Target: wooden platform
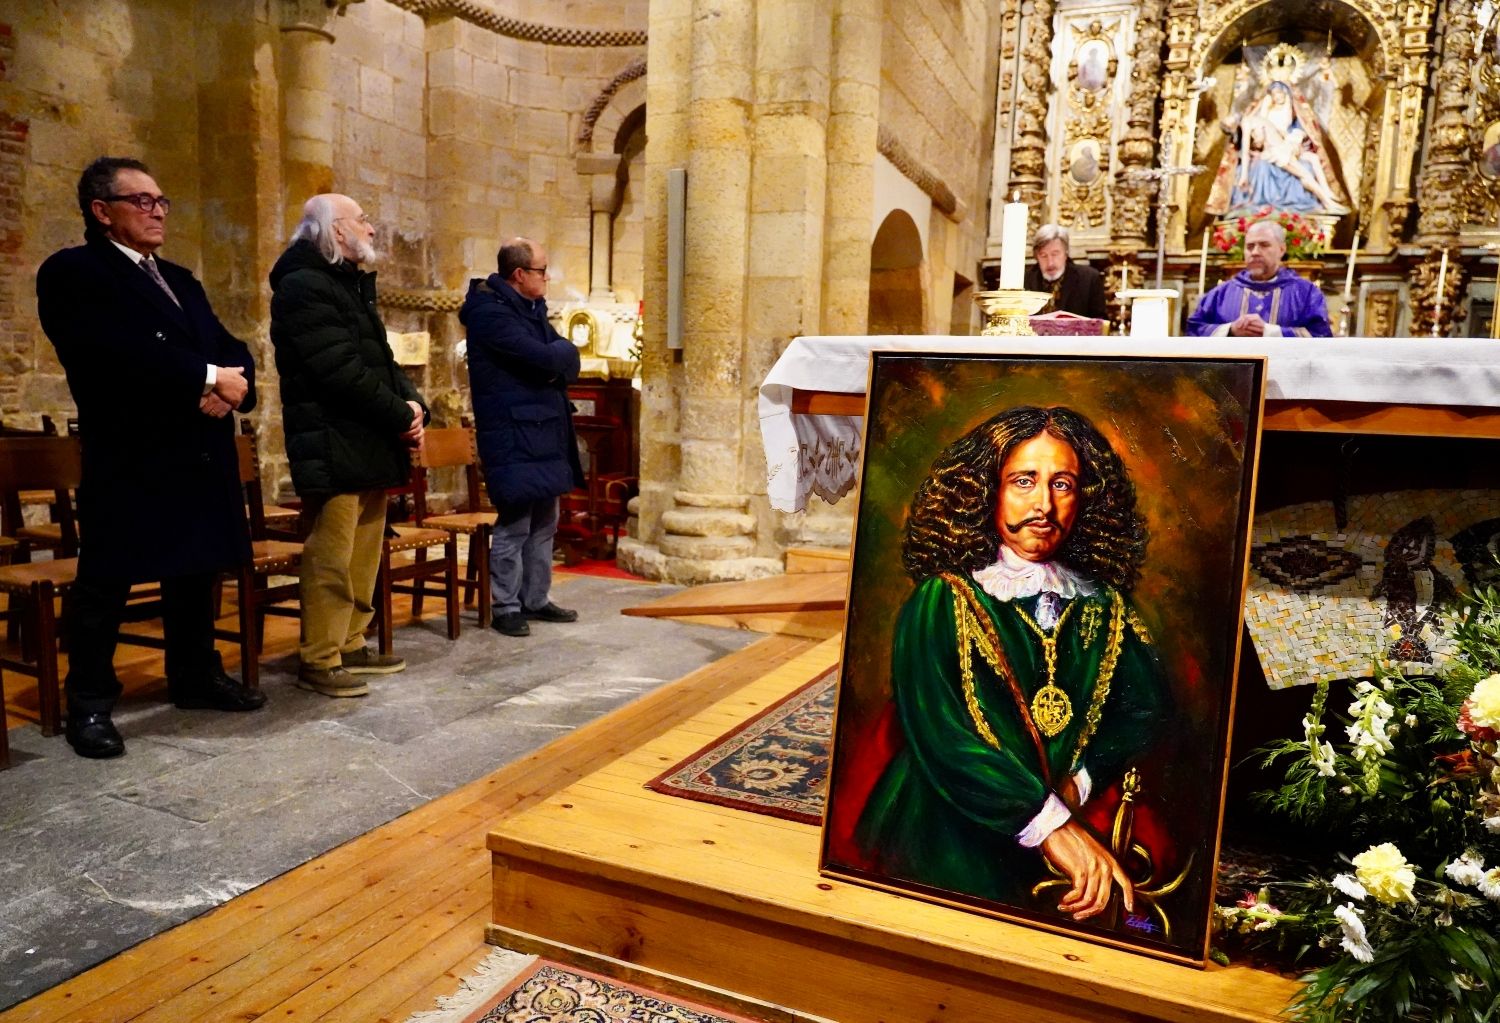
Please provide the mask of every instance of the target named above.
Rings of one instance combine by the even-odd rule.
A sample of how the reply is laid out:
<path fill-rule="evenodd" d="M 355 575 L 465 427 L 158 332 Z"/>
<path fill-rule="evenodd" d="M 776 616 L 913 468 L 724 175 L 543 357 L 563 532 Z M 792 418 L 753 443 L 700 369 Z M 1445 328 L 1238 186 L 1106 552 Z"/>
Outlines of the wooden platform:
<path fill-rule="evenodd" d="M 979 1021 L 1273 1021 L 1296 988 L 1287 978 L 1243 968 L 1196 970 L 820 877 L 817 872 L 819 830 L 814 827 L 646 791 L 644 782 L 835 663 L 839 642 L 830 639 L 698 713 L 684 714 L 681 725 L 642 743 L 593 773 L 499 822 L 487 840 L 493 856 L 494 912 L 490 941 L 618 974 L 622 965 L 674 978 L 679 990 L 713 1003 L 718 988 L 844 1023 L 893 1023 L 918 1020 Z"/>
<path fill-rule="evenodd" d="M 810 641 L 771 635 L 564 737 L 536 752 L 254 889 L 193 921 L 157 936 L 52 989 L 0 1013 L 0 1023 L 186 1023 L 199 1021 L 305 1023 L 402 1023 L 410 1014 L 431 1009 L 437 996 L 449 994 L 491 949 L 484 943 L 485 925 L 491 918 L 491 860 L 485 848 L 485 834 L 497 819 L 525 808 L 619 757 L 633 747 L 814 646 Z"/>

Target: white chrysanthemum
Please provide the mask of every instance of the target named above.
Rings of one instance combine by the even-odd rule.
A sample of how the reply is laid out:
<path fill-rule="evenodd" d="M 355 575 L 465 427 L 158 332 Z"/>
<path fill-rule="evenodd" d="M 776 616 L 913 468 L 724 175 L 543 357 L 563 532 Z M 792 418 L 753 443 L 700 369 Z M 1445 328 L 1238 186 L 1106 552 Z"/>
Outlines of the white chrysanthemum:
<path fill-rule="evenodd" d="M 1361 901 L 1367 897 L 1368 893 L 1364 887 L 1353 875 L 1346 873 L 1335 876 L 1332 880 L 1332 885 L 1342 893 L 1357 901 Z"/>
<path fill-rule="evenodd" d="M 1334 913 L 1342 928 L 1341 947 L 1358 961 L 1364 963 L 1373 962 L 1373 947 L 1369 944 L 1363 921 L 1352 905 L 1346 904 L 1336 908 Z"/>
<path fill-rule="evenodd" d="M 1484 823 L 1485 827 L 1492 833 L 1500 833 L 1500 815 L 1485 818 Z"/>
<path fill-rule="evenodd" d="M 1483 857 L 1473 849 L 1469 849 L 1456 860 L 1447 865 L 1445 872 L 1450 879 L 1459 884 L 1473 886 L 1479 884 L 1484 871 Z"/>
<path fill-rule="evenodd" d="M 1493 867 L 1483 873 L 1478 881 L 1477 885 L 1481 893 L 1493 901 L 1500 902 L 1500 867 Z"/>

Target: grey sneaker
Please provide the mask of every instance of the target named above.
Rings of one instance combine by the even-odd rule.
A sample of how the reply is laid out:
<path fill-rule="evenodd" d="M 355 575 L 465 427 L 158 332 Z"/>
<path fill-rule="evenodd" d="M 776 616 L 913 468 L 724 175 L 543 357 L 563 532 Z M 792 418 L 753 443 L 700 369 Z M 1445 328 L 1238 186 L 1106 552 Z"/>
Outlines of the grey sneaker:
<path fill-rule="evenodd" d="M 342 668 L 318 669 L 303 665 L 299 669 L 296 685 L 300 688 L 318 693 L 332 698 L 359 697 L 369 694 L 368 685 Z"/>
<path fill-rule="evenodd" d="M 341 655 L 343 670 L 352 675 L 381 675 L 398 673 L 405 669 L 406 663 L 403 658 L 392 654 L 381 654 L 367 646 L 353 652 L 346 652 Z"/>

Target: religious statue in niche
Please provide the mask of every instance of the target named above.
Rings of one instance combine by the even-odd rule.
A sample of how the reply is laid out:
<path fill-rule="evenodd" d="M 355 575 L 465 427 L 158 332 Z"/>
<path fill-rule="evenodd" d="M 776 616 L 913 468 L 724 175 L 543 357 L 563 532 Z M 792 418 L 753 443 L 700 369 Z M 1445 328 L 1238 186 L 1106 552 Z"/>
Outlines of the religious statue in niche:
<path fill-rule="evenodd" d="M 1347 192 L 1339 178 L 1336 153 L 1328 143 L 1326 130 L 1335 89 L 1328 57 L 1285 42 L 1268 48 L 1246 47 L 1238 73 L 1230 116 L 1220 124 L 1229 137 L 1205 209 L 1223 217 L 1270 207 L 1278 210 L 1339 216 L 1349 212 Z"/>

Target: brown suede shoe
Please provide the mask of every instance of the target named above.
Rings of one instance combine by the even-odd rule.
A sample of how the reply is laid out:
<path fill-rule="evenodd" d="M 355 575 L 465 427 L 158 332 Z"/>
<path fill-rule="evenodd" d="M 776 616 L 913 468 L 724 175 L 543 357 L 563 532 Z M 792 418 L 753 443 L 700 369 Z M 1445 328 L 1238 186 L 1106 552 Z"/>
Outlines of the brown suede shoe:
<path fill-rule="evenodd" d="M 318 693 L 332 698 L 361 697 L 369 693 L 368 685 L 342 668 L 318 669 L 303 664 L 299 669 L 296 685 L 300 688 Z"/>
<path fill-rule="evenodd" d="M 352 675 L 381 675 L 398 673 L 405 669 L 406 663 L 403 658 L 392 654 L 381 654 L 368 647 L 363 647 L 356 651 L 341 654 L 343 670 Z"/>

